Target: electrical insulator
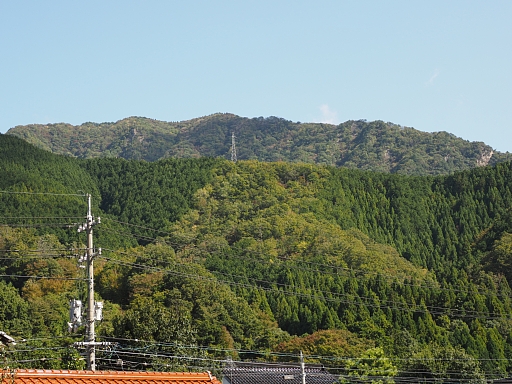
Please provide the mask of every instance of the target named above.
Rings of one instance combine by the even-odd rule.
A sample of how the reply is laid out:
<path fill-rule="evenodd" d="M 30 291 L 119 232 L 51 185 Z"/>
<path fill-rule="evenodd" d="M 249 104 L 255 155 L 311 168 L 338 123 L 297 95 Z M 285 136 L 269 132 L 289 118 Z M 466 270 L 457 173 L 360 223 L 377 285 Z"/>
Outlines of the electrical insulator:
<path fill-rule="evenodd" d="M 85 268 L 85 265 L 83 265 L 87 260 L 87 254 L 85 254 L 83 255 L 78 257 L 78 267 L 81 268 Z"/>

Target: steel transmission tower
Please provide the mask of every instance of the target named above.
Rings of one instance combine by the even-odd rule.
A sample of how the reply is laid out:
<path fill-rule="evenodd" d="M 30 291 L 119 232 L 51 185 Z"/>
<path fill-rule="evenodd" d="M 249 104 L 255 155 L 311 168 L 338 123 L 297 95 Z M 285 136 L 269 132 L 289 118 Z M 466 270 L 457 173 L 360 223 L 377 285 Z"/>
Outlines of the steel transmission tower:
<path fill-rule="evenodd" d="M 236 133 L 232 132 L 232 140 L 231 157 L 231 161 L 233 162 L 237 162 L 237 158 L 235 142 L 235 134 Z"/>

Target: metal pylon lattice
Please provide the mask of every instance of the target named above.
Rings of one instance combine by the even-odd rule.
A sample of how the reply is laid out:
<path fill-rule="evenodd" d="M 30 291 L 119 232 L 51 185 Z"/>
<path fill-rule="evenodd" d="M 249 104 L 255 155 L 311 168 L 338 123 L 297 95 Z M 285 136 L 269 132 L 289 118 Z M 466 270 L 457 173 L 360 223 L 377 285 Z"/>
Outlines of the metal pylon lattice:
<path fill-rule="evenodd" d="M 235 141 L 235 134 L 236 133 L 232 132 L 232 140 L 231 157 L 231 161 L 233 162 L 237 162 L 237 157 Z"/>

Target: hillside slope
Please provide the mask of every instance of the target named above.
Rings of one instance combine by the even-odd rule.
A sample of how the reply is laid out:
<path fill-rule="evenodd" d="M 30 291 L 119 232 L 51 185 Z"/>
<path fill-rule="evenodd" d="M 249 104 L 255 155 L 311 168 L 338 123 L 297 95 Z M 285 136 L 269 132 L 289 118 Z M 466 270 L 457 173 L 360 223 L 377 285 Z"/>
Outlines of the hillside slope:
<path fill-rule="evenodd" d="M 26 341 L 3 360 L 11 367 L 59 369 L 82 368 L 78 353 L 66 347 L 83 337 L 83 327 L 74 335 L 67 334 L 68 300 L 84 295 L 83 272 L 77 264 L 86 236 L 75 231 L 85 212 L 84 196 L 76 196 L 76 190 L 93 193 L 93 212 L 103 218 L 94 233 L 95 244 L 104 250 L 95 260 L 95 279 L 98 297 L 105 301 L 105 318 L 98 328 L 98 336 L 117 342 L 114 362 L 111 350 L 97 351 L 102 369 L 118 369 L 117 360 L 128 356 L 132 367 L 177 369 L 188 361 L 233 358 L 297 359 L 298 350 L 308 351 L 308 361 L 320 362 L 346 373 L 352 368 L 348 362 L 374 352 L 374 346 L 397 363 L 399 377 L 438 377 L 448 371 L 466 383 L 510 375 L 512 346 L 512 268 L 509 261 L 512 238 L 512 163 L 508 162 L 445 176 L 406 176 L 300 163 L 241 161 L 235 163 L 220 159 L 167 159 L 154 162 L 119 159 L 79 159 L 51 154 L 11 136 L 0 135 L 0 166 L 4 176 L 0 184 L 0 330 Z M 461 372 L 473 374 L 471 382 Z"/>
<path fill-rule="evenodd" d="M 512 154 L 497 152 L 483 142 L 469 142 L 446 132 L 428 133 L 390 123 L 358 121 L 350 121 L 337 125 L 318 123 L 298 123 L 275 117 L 244 118 L 231 114 L 215 114 L 208 116 L 180 122 L 166 122 L 140 117 L 130 117 L 114 123 L 87 123 L 77 126 L 62 123 L 58 124 L 17 126 L 6 132 L 54 153 L 70 155 L 81 158 L 114 157 L 152 161 L 170 157 L 184 158 L 191 157 L 220 157 L 229 158 L 231 154 L 231 136 L 235 133 L 238 159 L 243 160 L 302 162 L 394 173 L 424 175 L 445 174 L 486 165 L 491 165 L 512 159 Z"/>

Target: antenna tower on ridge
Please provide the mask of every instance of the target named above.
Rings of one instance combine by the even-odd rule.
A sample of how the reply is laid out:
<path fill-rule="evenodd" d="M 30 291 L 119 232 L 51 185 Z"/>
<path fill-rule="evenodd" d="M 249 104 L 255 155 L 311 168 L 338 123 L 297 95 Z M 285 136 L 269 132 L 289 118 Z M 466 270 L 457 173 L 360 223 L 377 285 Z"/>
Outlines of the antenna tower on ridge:
<path fill-rule="evenodd" d="M 233 162 L 237 162 L 237 158 L 235 142 L 235 134 L 236 133 L 232 132 L 232 140 L 231 157 L 231 161 Z"/>

